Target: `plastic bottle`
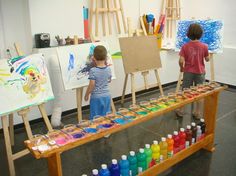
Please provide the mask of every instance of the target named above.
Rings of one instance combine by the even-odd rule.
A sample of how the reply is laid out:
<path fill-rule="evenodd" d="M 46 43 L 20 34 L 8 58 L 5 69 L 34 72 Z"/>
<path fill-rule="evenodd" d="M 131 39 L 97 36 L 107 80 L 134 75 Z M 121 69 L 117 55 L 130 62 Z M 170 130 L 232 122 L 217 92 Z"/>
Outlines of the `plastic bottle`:
<path fill-rule="evenodd" d="M 145 152 L 144 154 L 144 150 L 145 149 L 141 148 L 140 147 L 139 152 L 137 155 L 138 167 L 138 173 L 140 173 L 146 170 L 147 169 L 146 165 L 147 167 L 147 161 L 146 163 L 147 158 Z"/>
<path fill-rule="evenodd" d="M 174 153 L 175 155 L 178 151 L 179 153 L 180 139 L 180 138 L 177 131 L 174 131 L 173 139 L 174 141 Z"/>
<path fill-rule="evenodd" d="M 201 123 L 197 124 L 201 126 L 202 133 L 202 137 L 200 138 L 204 138 L 205 136 L 206 126 L 205 121 L 202 117 L 200 120 L 200 122 Z"/>
<path fill-rule="evenodd" d="M 97 173 L 99 173 L 97 169 L 93 169 L 92 172 L 92 176 L 99 176 L 99 174 Z"/>
<path fill-rule="evenodd" d="M 174 145 L 174 141 L 171 134 L 168 134 L 167 139 L 168 140 L 166 140 L 168 145 L 167 152 L 167 157 L 169 158 L 173 156 Z"/>
<path fill-rule="evenodd" d="M 152 146 L 151 144 L 152 155 L 152 159 L 156 161 L 156 163 L 159 163 L 160 157 L 160 146 L 158 145 L 158 141 L 154 140 Z"/>
<path fill-rule="evenodd" d="M 197 129 L 196 124 L 197 123 L 193 122 L 191 123 L 192 137 L 192 144 L 196 142 Z"/>
<path fill-rule="evenodd" d="M 163 157 L 163 160 L 166 160 L 167 158 L 167 151 L 168 145 L 166 141 L 166 139 L 167 138 L 163 137 L 161 139 L 160 145 L 159 143 L 160 147 L 160 155 L 164 156 Z"/>
<path fill-rule="evenodd" d="M 191 126 L 189 125 L 187 125 L 186 132 L 186 148 L 188 148 L 192 143 L 192 133 Z"/>
<path fill-rule="evenodd" d="M 144 151 L 146 155 L 147 158 L 146 163 L 147 161 L 147 166 L 145 167 L 149 168 L 150 166 L 150 164 L 152 160 L 152 151 L 150 147 L 150 144 L 145 144 L 145 148 Z"/>
<path fill-rule="evenodd" d="M 197 130 L 196 141 L 197 141 L 201 140 L 202 134 L 201 126 L 197 125 Z"/>
<path fill-rule="evenodd" d="M 112 163 L 109 168 L 111 176 L 120 176 L 120 168 L 116 159 L 112 159 Z"/>
<path fill-rule="evenodd" d="M 130 155 L 128 157 L 129 165 L 130 167 L 129 168 L 130 172 L 130 176 L 136 176 L 138 173 L 138 171 L 137 158 L 134 151 L 130 151 Z"/>
<path fill-rule="evenodd" d="M 99 176 L 110 176 L 110 171 L 108 169 L 106 164 L 102 164 L 101 167 L 101 169 L 99 171 Z"/>
<path fill-rule="evenodd" d="M 129 161 L 127 160 L 127 156 L 126 155 L 122 155 L 121 158 L 120 162 L 119 160 L 120 171 L 120 175 L 123 176 L 129 176 Z"/>
<path fill-rule="evenodd" d="M 180 138 L 180 150 L 181 150 L 185 149 L 186 141 L 186 134 L 184 128 L 180 128 L 179 136 Z"/>

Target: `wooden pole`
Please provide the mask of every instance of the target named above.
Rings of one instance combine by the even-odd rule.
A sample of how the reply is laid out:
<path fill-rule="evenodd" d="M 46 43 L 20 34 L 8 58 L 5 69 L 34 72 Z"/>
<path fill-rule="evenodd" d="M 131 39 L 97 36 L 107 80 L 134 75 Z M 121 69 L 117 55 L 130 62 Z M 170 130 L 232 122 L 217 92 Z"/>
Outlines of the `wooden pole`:
<path fill-rule="evenodd" d="M 119 17 L 117 4 L 116 0 L 114 0 L 114 5 L 116 18 L 117 24 L 118 33 L 120 34 L 121 33 L 120 22 Z"/>
<path fill-rule="evenodd" d="M 126 74 L 125 77 L 123 89 L 122 94 L 121 101 L 121 105 L 124 105 L 124 101 L 126 88 L 128 79 L 128 74 Z"/>
<path fill-rule="evenodd" d="M 105 13 L 108 11 L 103 11 L 102 14 L 102 23 L 103 31 L 103 35 L 106 36 L 107 35 L 105 23 Z M 106 0 L 102 0 L 102 7 L 103 9 L 107 9 L 106 4 Z"/>
<path fill-rule="evenodd" d="M 107 14 L 108 20 L 109 34 L 111 35 L 112 33 L 111 20 L 110 13 L 111 7 L 110 0 L 107 0 L 107 4 L 108 12 Z"/>
<path fill-rule="evenodd" d="M 181 84 L 182 86 L 183 73 L 184 72 L 180 72 L 179 75 L 179 76 L 176 89 L 176 94 L 180 89 Z"/>
<path fill-rule="evenodd" d="M 134 106 L 136 103 L 135 89 L 135 82 L 134 73 L 131 73 L 131 86 L 132 98 L 132 102 Z"/>
<path fill-rule="evenodd" d="M 89 33 L 91 40 L 93 37 L 91 36 L 93 36 L 92 32 L 92 28 L 93 16 L 93 12 L 94 0 L 90 0 L 89 2 L 90 2 L 89 17 L 89 26 L 88 24 L 89 28 Z"/>
<path fill-rule="evenodd" d="M 160 93 L 163 97 L 164 95 L 164 94 L 161 83 L 158 71 L 156 68 L 155 70 L 154 70 L 157 81 L 158 86 L 159 86 Z"/>
<path fill-rule="evenodd" d="M 210 59 L 210 67 L 211 77 L 211 81 L 215 81 L 215 74 L 214 67 L 214 63 L 213 54 L 212 57 Z"/>
<path fill-rule="evenodd" d="M 49 120 L 45 109 L 44 104 L 40 104 L 39 106 L 38 104 L 38 107 L 40 111 L 45 123 L 47 128 L 49 131 L 53 131 L 53 129 Z"/>
<path fill-rule="evenodd" d="M 123 25 L 125 34 L 127 31 L 127 29 L 125 20 L 124 11 L 123 7 L 122 0 L 119 0 L 120 8 L 121 13 L 122 17 Z"/>
<path fill-rule="evenodd" d="M 27 133 L 28 138 L 31 139 L 33 138 L 32 130 L 31 129 L 28 119 L 27 115 L 29 111 L 29 108 L 25 108 L 27 109 L 24 109 L 18 112 L 18 116 L 19 114 L 21 116 L 24 123 L 25 128 Z"/>
<path fill-rule="evenodd" d="M 82 121 L 82 100 L 83 88 L 78 88 L 76 89 L 76 93 L 77 107 L 77 114 L 78 122 Z"/>
<path fill-rule="evenodd" d="M 98 4 L 98 0 L 96 0 L 96 4 L 95 15 L 95 35 L 97 38 L 98 34 L 98 18 L 99 10 L 98 12 L 99 9 Z"/>
<path fill-rule="evenodd" d="M 56 153 L 46 159 L 48 160 L 48 164 L 49 176 L 62 176 L 62 171 L 61 158 L 60 153 Z"/>
<path fill-rule="evenodd" d="M 9 116 L 9 129 L 11 142 L 11 146 L 14 146 L 14 116 L 12 112 L 11 114 L 9 114 L 8 118 Z"/>

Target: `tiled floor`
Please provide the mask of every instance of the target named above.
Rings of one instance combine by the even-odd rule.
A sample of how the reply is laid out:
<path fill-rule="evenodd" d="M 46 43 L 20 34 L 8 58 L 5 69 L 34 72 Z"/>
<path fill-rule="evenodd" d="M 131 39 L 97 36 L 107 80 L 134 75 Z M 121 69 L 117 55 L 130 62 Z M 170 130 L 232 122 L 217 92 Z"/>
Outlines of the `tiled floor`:
<path fill-rule="evenodd" d="M 175 114 L 172 112 L 160 117 L 154 119 L 140 125 L 135 126 L 121 132 L 112 135 L 108 138 L 103 138 L 79 147 L 75 149 L 65 152 L 61 156 L 62 158 L 63 176 L 78 176 L 84 173 L 90 175 L 92 169 L 99 168 L 102 163 L 110 163 L 112 158 L 120 159 L 121 154 L 126 154 L 131 150 L 136 151 L 147 143 L 151 143 L 155 139 L 160 140 L 160 137 L 172 132 L 180 127 L 184 127 L 192 121 L 190 114 L 190 107 L 188 107 L 186 111 L 187 113 L 185 117 L 177 120 Z M 236 91 L 228 89 L 228 90 L 221 93 L 219 100 L 219 105 L 215 140 L 216 150 L 213 154 L 203 150 L 198 152 L 171 168 L 161 175 L 174 176 L 236 176 L 236 95 Z M 28 155 L 15 161 L 16 172 L 18 176 L 44 176 L 48 175 L 47 170 L 47 161 L 43 159 L 39 160 L 34 159 L 32 155 Z M 6 176 L 9 175 L 3 136 L 4 135 L 0 134 L 0 175 Z M 27 137 L 23 129 L 16 130 L 14 151 L 24 148 L 23 140 Z M 39 133 L 45 133 L 46 131 L 43 123 L 33 125 L 34 134 Z M 153 92 L 138 96 L 138 101 L 158 96 L 158 92 Z M 76 114 L 71 115 L 63 118 L 63 122 L 67 124 L 76 122 Z M 172 91 L 174 90 L 170 88 L 165 90 L 165 92 Z M 87 116 L 88 112 L 86 110 L 83 115 Z M 126 108 L 130 103 L 130 102 L 125 104 Z M 119 107 L 118 102 L 115 106 Z"/>

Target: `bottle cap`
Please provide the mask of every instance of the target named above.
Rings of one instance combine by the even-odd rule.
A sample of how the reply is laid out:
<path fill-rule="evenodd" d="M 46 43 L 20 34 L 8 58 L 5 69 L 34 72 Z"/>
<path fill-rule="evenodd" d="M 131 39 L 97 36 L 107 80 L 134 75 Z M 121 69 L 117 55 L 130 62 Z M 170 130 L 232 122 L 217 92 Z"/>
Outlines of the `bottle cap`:
<path fill-rule="evenodd" d="M 163 159 L 163 155 L 160 155 L 160 159 L 162 160 Z"/>
<path fill-rule="evenodd" d="M 197 129 L 201 129 L 201 126 L 197 125 Z"/>
<path fill-rule="evenodd" d="M 145 144 L 145 148 L 149 149 L 150 148 L 150 144 Z"/>
<path fill-rule="evenodd" d="M 99 173 L 97 169 L 93 169 L 92 172 L 93 175 L 98 175 L 98 173 Z"/>
<path fill-rule="evenodd" d="M 178 132 L 176 131 L 174 131 L 174 135 L 178 135 Z"/>
<path fill-rule="evenodd" d="M 154 140 L 153 143 L 153 144 L 158 145 L 158 141 Z"/>
<path fill-rule="evenodd" d="M 204 122 L 206 121 L 202 118 L 201 117 L 200 122 Z"/>
<path fill-rule="evenodd" d="M 196 123 L 194 122 L 191 123 L 192 126 L 196 126 Z"/>
<path fill-rule="evenodd" d="M 187 129 L 191 129 L 191 126 L 189 125 L 187 125 Z"/>
<path fill-rule="evenodd" d="M 107 169 L 107 165 L 106 164 L 102 164 L 101 167 L 103 169 Z"/>
<path fill-rule="evenodd" d="M 81 175 L 84 176 L 88 176 L 85 174 Z"/>
<path fill-rule="evenodd" d="M 121 158 L 123 160 L 127 160 L 127 156 L 126 155 L 122 155 Z"/>
<path fill-rule="evenodd" d="M 168 134 L 168 138 L 171 139 L 172 137 L 172 135 L 170 134 Z"/>
<path fill-rule="evenodd" d="M 140 153 L 144 153 L 144 149 L 142 148 L 140 148 L 139 151 Z"/>
<path fill-rule="evenodd" d="M 130 151 L 130 155 L 133 156 L 135 156 L 135 152 L 134 151 Z"/>
<path fill-rule="evenodd" d="M 180 131 L 183 132 L 184 132 L 184 128 L 180 128 Z"/>
<path fill-rule="evenodd" d="M 164 142 L 167 140 L 165 139 L 167 138 L 163 137 L 160 139 Z"/>
<path fill-rule="evenodd" d="M 117 160 L 116 159 L 112 159 L 112 164 L 117 164 Z"/>

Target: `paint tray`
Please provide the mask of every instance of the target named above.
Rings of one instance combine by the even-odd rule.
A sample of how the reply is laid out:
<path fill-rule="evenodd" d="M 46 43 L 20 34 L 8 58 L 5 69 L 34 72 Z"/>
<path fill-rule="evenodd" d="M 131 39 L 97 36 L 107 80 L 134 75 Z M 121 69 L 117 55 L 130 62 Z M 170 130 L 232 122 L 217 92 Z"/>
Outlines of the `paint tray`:
<path fill-rule="evenodd" d="M 74 138 L 70 135 L 63 132 L 59 130 L 55 130 L 53 131 L 48 133 L 47 136 L 50 140 L 55 141 L 55 142 L 58 146 L 62 146 L 68 144 L 66 143 L 70 143 L 73 139 Z"/>
<path fill-rule="evenodd" d="M 107 118 L 103 117 L 99 116 L 101 117 L 96 118 L 92 121 L 93 125 L 97 125 L 96 126 L 99 130 L 103 130 L 111 128 L 116 124 L 111 120 Z"/>
<path fill-rule="evenodd" d="M 138 116 L 135 112 L 131 111 L 126 108 L 120 108 L 117 113 L 118 114 L 122 116 L 126 119 L 128 119 L 133 120 L 137 118 Z"/>
<path fill-rule="evenodd" d="M 70 125 L 66 125 L 62 130 L 62 132 L 67 133 L 65 134 L 69 134 L 68 135 L 73 137 L 73 139 L 78 139 L 82 138 L 86 136 L 86 134 L 83 129 L 76 127 L 76 125 L 72 124 L 68 124 Z"/>
<path fill-rule="evenodd" d="M 130 119 L 128 118 L 124 118 L 124 116 L 120 115 L 119 114 L 119 113 L 115 114 L 109 114 L 105 117 L 109 119 L 113 122 L 117 124 L 122 125 L 126 124 L 132 121 L 131 117 Z"/>
<path fill-rule="evenodd" d="M 149 112 L 150 114 L 150 111 L 138 105 L 130 105 L 129 110 L 132 111 L 141 116 L 144 116 L 148 114 Z"/>
<path fill-rule="evenodd" d="M 77 123 L 77 127 L 78 127 L 84 130 L 84 132 L 88 133 L 89 134 L 94 134 L 98 132 L 99 130 L 97 126 L 98 125 L 93 124 L 92 121 L 86 120 L 83 121 L 78 124 Z"/>
<path fill-rule="evenodd" d="M 162 108 L 158 106 L 150 103 L 149 101 L 142 101 L 138 104 L 140 104 L 140 106 L 148 110 L 148 111 L 155 112 L 159 110 L 160 109 Z"/>

